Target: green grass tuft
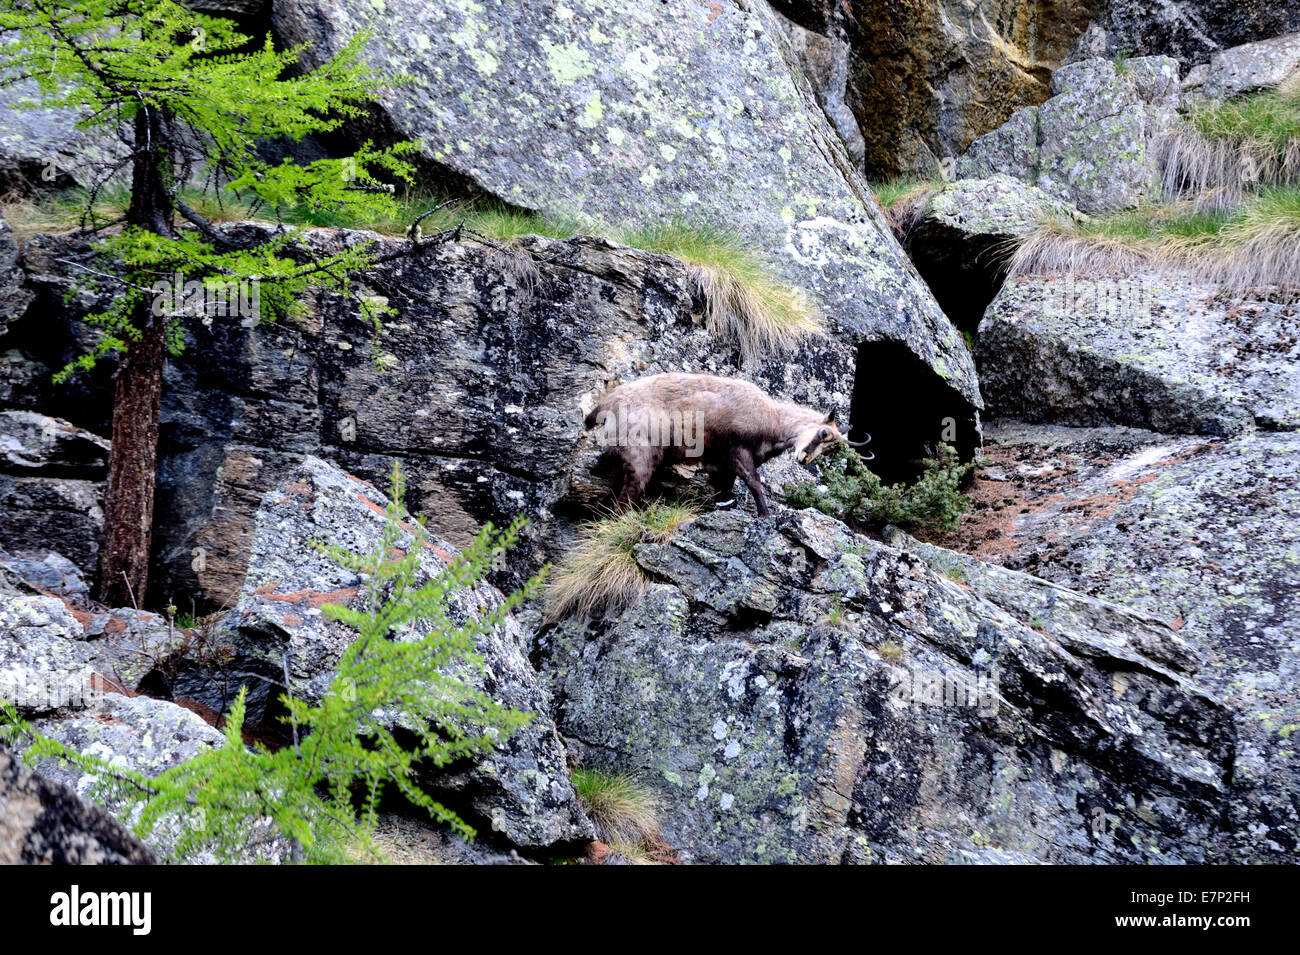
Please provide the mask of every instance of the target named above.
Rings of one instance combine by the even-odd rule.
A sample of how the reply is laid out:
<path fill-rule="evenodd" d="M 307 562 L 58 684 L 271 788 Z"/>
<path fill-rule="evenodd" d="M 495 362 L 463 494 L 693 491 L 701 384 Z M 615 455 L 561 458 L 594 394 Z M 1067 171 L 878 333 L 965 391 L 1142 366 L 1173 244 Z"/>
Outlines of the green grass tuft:
<path fill-rule="evenodd" d="M 626 229 L 617 236 L 618 241 L 643 250 L 668 255 L 694 266 L 697 285 L 704 298 L 709 331 L 719 340 L 738 346 L 747 365 L 768 354 L 789 351 L 802 339 L 821 330 L 816 313 L 803 294 L 778 280 L 762 257 L 734 231 L 679 221 L 669 221 Z"/>
<path fill-rule="evenodd" d="M 1300 78 L 1282 87 L 1223 102 L 1197 104 L 1179 126 L 1159 139 L 1156 153 L 1162 172 L 1164 191 L 1167 198 L 1191 197 L 1201 207 L 1233 209 L 1261 187 L 1300 183 Z"/>
<path fill-rule="evenodd" d="M 660 806 L 654 795 L 630 774 L 605 772 L 597 769 L 578 768 L 571 771 L 571 780 L 580 803 L 594 824 L 597 838 L 631 861 L 648 861 L 651 854 L 662 845 L 658 815 Z"/>
<path fill-rule="evenodd" d="M 663 542 L 671 539 L 682 525 L 699 513 L 693 506 L 653 503 L 640 508 L 630 509 L 586 524 L 580 529 L 578 541 L 551 574 L 545 600 L 547 619 L 552 622 L 572 617 L 582 618 L 615 613 L 634 601 L 644 592 L 649 580 L 637 563 L 634 548 L 644 541 Z"/>
<path fill-rule="evenodd" d="M 943 179 L 921 179 L 910 177 L 902 177 L 871 185 L 872 189 L 885 214 L 891 229 L 900 241 L 904 241 L 920 220 L 931 197 L 947 184 Z"/>
<path fill-rule="evenodd" d="M 901 203 L 909 203 L 919 196 L 931 194 L 943 188 L 945 184 L 942 180 L 932 180 L 909 177 L 900 177 L 883 182 L 872 184 L 872 189 L 880 205 L 887 209 Z"/>
<path fill-rule="evenodd" d="M 1261 92 L 1220 103 L 1201 104 L 1192 109 L 1188 120 L 1202 135 L 1209 139 L 1259 143 L 1281 148 L 1300 138 L 1300 80 L 1295 80 L 1276 89 Z"/>
<path fill-rule="evenodd" d="M 1300 184 L 1268 185 L 1233 209 L 1206 209 L 1193 202 L 1151 205 L 1077 222 L 1057 220 L 1046 224 L 1020 242 L 1008 265 L 1010 276 L 1050 273 L 1127 274 L 1139 268 L 1183 271 L 1195 278 L 1240 294 L 1262 293 L 1288 301 L 1300 297 Z"/>

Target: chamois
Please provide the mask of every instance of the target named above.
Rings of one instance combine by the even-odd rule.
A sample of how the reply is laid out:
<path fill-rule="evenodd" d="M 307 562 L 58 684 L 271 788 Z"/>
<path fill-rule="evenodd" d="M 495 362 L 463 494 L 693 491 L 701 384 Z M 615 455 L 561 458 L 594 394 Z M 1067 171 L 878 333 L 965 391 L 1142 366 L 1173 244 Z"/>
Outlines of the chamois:
<path fill-rule="evenodd" d="M 598 442 L 618 457 L 620 466 L 614 474 L 618 507 L 635 506 L 660 467 L 690 460 L 702 464 L 719 499 L 730 494 L 738 475 L 753 494 L 759 517 L 770 514 L 756 468 L 781 453 L 796 447 L 800 464 L 807 464 L 838 441 L 861 447 L 871 440 L 851 443 L 837 428 L 833 416 L 790 402 L 773 399 L 756 386 L 741 380 L 702 374 L 669 373 L 650 376 L 618 386 L 603 396 L 583 421 L 587 429 L 601 424 Z"/>

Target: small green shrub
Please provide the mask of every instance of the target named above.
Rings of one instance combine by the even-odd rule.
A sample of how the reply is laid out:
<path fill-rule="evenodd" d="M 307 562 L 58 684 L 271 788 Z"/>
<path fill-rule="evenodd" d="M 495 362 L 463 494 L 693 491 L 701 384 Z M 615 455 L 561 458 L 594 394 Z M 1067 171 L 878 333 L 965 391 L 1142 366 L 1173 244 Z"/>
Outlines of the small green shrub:
<path fill-rule="evenodd" d="M 952 529 L 970 506 L 970 500 L 959 491 L 961 482 L 973 466 L 960 464 L 954 449 L 948 445 L 940 445 L 938 457 L 927 461 L 923 474 L 915 484 L 885 485 L 867 466 L 862 457 L 850 448 L 842 446 L 824 456 L 820 482 L 805 482 L 787 488 L 784 497 L 787 504 L 795 508 L 813 507 L 846 522 L 866 526 L 896 525 L 900 527 L 935 531 Z"/>

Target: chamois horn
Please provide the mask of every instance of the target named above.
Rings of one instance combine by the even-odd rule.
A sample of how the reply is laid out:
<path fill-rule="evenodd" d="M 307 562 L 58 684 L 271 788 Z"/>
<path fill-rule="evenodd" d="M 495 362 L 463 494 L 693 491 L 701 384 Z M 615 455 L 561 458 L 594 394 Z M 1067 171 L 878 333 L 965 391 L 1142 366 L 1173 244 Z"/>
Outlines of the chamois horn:
<path fill-rule="evenodd" d="M 850 441 L 847 437 L 844 439 L 846 444 L 852 447 L 857 448 L 863 447 L 871 442 L 872 436 L 868 433 L 863 441 Z M 876 457 L 873 452 L 868 452 L 863 456 L 863 460 L 872 460 Z"/>

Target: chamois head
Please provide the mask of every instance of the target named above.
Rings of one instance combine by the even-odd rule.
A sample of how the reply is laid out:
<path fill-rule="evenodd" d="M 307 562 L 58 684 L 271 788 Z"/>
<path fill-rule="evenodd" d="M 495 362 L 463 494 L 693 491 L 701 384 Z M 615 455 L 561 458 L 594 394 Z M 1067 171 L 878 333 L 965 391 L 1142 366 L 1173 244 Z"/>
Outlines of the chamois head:
<path fill-rule="evenodd" d="M 794 446 L 798 462 L 803 465 L 809 464 L 821 453 L 837 443 L 842 442 L 854 447 L 862 447 L 871 441 L 870 434 L 861 442 L 849 441 L 845 435 L 840 432 L 835 422 L 835 412 L 831 411 L 822 422 L 808 425 L 800 429 L 796 434 Z M 875 455 L 867 454 L 868 460 Z"/>

